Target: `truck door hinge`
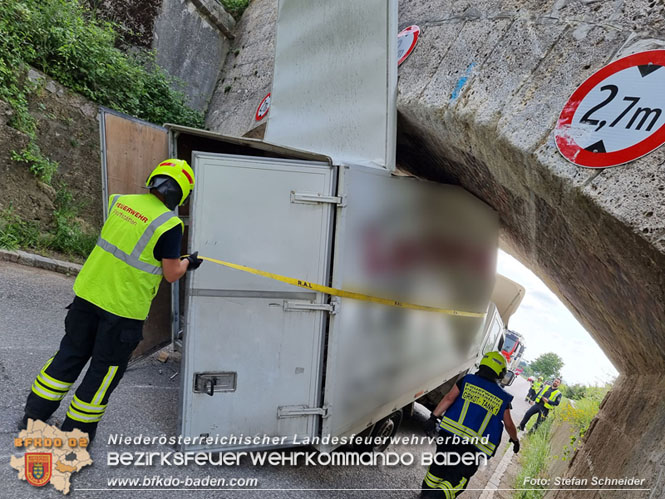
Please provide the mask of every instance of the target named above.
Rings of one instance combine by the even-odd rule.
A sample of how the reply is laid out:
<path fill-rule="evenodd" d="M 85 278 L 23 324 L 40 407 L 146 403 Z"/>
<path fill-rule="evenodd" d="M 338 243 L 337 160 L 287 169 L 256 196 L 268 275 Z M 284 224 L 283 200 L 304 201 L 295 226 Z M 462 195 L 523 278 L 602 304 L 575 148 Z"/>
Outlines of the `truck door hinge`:
<path fill-rule="evenodd" d="M 313 408 L 302 405 L 296 406 L 279 406 L 277 413 L 278 419 L 281 419 L 293 417 L 297 417 L 313 415 L 318 415 L 325 419 L 329 416 L 328 409 L 327 405 L 321 408 Z"/>
<path fill-rule="evenodd" d="M 344 196 L 328 196 L 317 193 L 307 193 L 291 191 L 290 197 L 292 203 L 307 204 L 319 204 L 324 203 L 337 205 L 341 207 L 345 207 L 345 200 Z"/>
<path fill-rule="evenodd" d="M 334 301 L 329 304 L 320 304 L 305 302 L 297 302 L 285 300 L 284 299 L 283 306 L 284 311 L 288 312 L 311 311 L 322 311 L 327 312 L 332 315 L 336 314 L 338 302 Z"/>

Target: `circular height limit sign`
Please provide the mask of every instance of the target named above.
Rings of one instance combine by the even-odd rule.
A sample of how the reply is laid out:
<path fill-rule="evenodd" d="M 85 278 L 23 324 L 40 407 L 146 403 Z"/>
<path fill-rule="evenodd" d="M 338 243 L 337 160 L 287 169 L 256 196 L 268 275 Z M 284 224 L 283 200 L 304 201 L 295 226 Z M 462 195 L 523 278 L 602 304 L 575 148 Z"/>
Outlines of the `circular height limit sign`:
<path fill-rule="evenodd" d="M 556 128 L 555 138 L 558 149 L 564 157 L 576 165 L 593 168 L 601 168 L 623 164 L 644 156 L 665 143 L 665 50 L 654 50 L 631 55 L 613 62 L 593 74 L 575 91 L 566 104 L 559 118 Z"/>
<path fill-rule="evenodd" d="M 416 25 L 412 25 L 407 27 L 398 34 L 398 66 L 401 65 L 412 52 L 418 40 L 420 32 L 420 28 Z"/>
<path fill-rule="evenodd" d="M 256 111 L 255 116 L 255 120 L 258 121 L 262 120 L 268 113 L 270 109 L 271 97 L 271 93 L 268 93 L 263 99 L 260 103 Z"/>

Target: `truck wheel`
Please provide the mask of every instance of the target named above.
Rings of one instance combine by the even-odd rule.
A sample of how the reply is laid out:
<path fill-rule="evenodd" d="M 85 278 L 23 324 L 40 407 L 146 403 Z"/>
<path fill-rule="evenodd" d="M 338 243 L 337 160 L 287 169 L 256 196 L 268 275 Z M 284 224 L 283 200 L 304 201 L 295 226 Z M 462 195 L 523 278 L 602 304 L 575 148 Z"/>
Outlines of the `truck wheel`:
<path fill-rule="evenodd" d="M 402 419 L 402 411 L 400 410 L 393 413 L 376 423 L 371 433 L 371 438 L 379 437 L 386 440 L 381 443 L 372 443 L 367 446 L 367 451 L 372 452 L 383 452 L 390 445 L 390 438 L 396 434 Z"/>

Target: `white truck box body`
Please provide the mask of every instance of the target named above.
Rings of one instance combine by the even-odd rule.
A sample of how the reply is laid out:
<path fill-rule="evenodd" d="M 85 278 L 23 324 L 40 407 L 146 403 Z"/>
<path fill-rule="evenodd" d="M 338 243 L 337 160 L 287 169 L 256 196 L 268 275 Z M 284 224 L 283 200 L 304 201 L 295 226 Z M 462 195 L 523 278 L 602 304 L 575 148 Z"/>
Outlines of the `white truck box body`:
<path fill-rule="evenodd" d="M 493 284 L 497 238 L 497 218 L 489 207 L 458 187 L 439 185 L 412 178 L 396 177 L 375 169 L 358 167 L 340 168 L 338 195 L 343 197 L 347 206 L 339 212 L 336 223 L 333 276 L 333 286 L 418 304 L 474 311 L 485 311 Z M 342 298 L 340 312 L 331 317 L 330 344 L 332 348 L 328 351 L 325 402 L 330 408 L 329 415 L 323 422 L 323 433 L 336 435 L 356 433 L 390 413 L 414 401 L 419 393 L 433 389 L 474 363 L 483 319 L 478 319 L 376 305 Z"/>
<path fill-rule="evenodd" d="M 285 437 L 276 444 L 189 445 L 184 448 L 214 450 L 290 446 L 305 437 L 355 434 L 473 365 L 482 340 L 482 319 L 459 317 L 331 297 L 207 262 L 188 276 L 182 370 L 181 431 L 184 436 L 262 436 Z M 198 182 L 192 199 L 189 248 L 207 256 L 317 283 L 413 303 L 485 312 L 493 286 L 498 232 L 497 213 L 460 188 L 393 176 L 384 170 L 362 166 L 336 167 L 324 162 L 194 152 L 192 158 Z"/>
<path fill-rule="evenodd" d="M 518 283 L 500 274 L 497 274 L 494 288 L 491 299 L 497 308 L 505 327 L 509 327 L 509 322 L 510 318 L 518 309 L 525 295 L 525 288 Z"/>
<path fill-rule="evenodd" d="M 391 170 L 395 168 L 397 71 L 397 0 L 280 0 L 275 41 L 275 62 L 270 110 L 265 135 L 265 141 L 331 156 L 335 164 L 373 165 Z"/>

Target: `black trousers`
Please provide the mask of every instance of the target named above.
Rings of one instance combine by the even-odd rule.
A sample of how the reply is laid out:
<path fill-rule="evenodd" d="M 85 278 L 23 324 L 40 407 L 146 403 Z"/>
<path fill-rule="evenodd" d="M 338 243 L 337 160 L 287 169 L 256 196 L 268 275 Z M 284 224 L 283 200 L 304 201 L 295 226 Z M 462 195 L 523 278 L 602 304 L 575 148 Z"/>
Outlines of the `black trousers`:
<path fill-rule="evenodd" d="M 456 497 L 465 490 L 471 477 L 475 474 L 479 465 L 475 458 L 472 464 L 453 464 L 449 465 L 436 463 L 431 464 L 421 486 L 421 497 L 425 498 L 440 499 L 448 499 Z M 466 453 L 471 453 L 474 457 L 482 453 L 474 446 L 470 444 L 454 444 L 445 442 L 437 445 L 436 454 L 451 453 L 456 453 L 462 456 Z M 448 436 L 448 433 L 441 431 L 441 436 Z"/>
<path fill-rule="evenodd" d="M 544 407 L 542 403 L 537 403 L 530 407 L 525 414 L 519 425 L 520 430 L 524 430 L 526 425 L 531 418 L 537 413 L 539 417 L 533 427 L 534 432 L 542 422 L 547 416 L 550 411 Z"/>
<path fill-rule="evenodd" d="M 25 406 L 25 415 L 29 418 L 46 421 L 58 407 L 86 364 L 90 359 L 90 365 L 68 408 L 66 418 L 61 428 L 64 432 L 77 428 L 87 433 L 92 441 L 98 424 L 105 412 L 110 396 L 124 374 L 131 354 L 142 338 L 143 321 L 121 317 L 110 313 L 77 296 L 70 305 L 65 321 L 65 334 L 55 355 L 47 361 L 35 380 Z"/>

